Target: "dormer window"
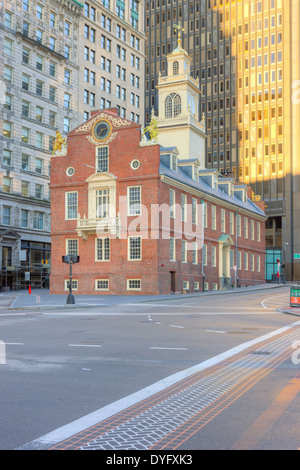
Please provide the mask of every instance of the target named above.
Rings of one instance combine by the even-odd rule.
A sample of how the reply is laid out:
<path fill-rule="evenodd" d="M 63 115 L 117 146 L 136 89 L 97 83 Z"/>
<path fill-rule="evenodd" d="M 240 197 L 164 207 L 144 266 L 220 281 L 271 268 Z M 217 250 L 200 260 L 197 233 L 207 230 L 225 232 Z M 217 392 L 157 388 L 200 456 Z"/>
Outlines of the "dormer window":
<path fill-rule="evenodd" d="M 177 156 L 173 154 L 171 154 L 170 159 L 170 169 L 176 172 L 177 172 L 178 163 L 177 158 Z"/>
<path fill-rule="evenodd" d="M 174 61 L 173 64 L 173 75 L 178 75 L 179 73 L 179 63 L 178 61 Z"/>
<path fill-rule="evenodd" d="M 234 191 L 234 195 L 236 195 L 242 202 L 246 203 L 247 201 L 247 190 L 243 187 L 239 186 L 235 186 L 233 190 Z"/>
<path fill-rule="evenodd" d="M 165 117 L 168 118 L 173 118 L 179 116 L 181 113 L 181 96 L 175 93 L 171 93 L 173 94 L 168 95 L 165 101 Z"/>
<path fill-rule="evenodd" d="M 217 189 L 217 177 L 216 175 L 212 175 L 212 187 L 213 189 Z"/>

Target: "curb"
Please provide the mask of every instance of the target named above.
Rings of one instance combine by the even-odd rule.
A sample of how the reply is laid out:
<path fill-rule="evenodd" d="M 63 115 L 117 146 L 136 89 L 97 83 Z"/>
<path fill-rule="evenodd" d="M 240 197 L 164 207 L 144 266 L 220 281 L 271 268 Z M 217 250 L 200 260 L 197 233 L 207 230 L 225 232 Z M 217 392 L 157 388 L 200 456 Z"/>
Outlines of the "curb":
<path fill-rule="evenodd" d="M 257 286 L 246 288 L 242 288 L 223 291 L 211 291 L 203 292 L 196 294 L 186 294 L 174 295 L 166 297 L 162 296 L 158 298 L 156 297 L 152 299 L 134 299 L 130 296 L 129 298 L 131 303 L 148 303 L 160 301 L 173 300 L 177 298 L 183 299 L 190 298 L 195 298 L 208 296 L 215 295 L 223 295 L 245 293 L 245 292 L 266 291 L 280 288 L 288 286 L 285 284 L 276 285 L 278 284 L 270 287 L 263 287 Z M 65 309 L 66 310 L 95 308 L 102 307 L 110 307 L 122 305 L 123 304 L 80 304 L 53 306 L 43 306 L 42 304 L 30 306 L 16 307 L 15 308 L 14 304 L 17 300 L 17 296 L 7 310 L 52 310 L 52 311 Z"/>
<path fill-rule="evenodd" d="M 295 316 L 300 317 L 300 309 L 295 309 L 287 307 L 281 307 L 277 310 L 281 313 L 287 314 Z"/>

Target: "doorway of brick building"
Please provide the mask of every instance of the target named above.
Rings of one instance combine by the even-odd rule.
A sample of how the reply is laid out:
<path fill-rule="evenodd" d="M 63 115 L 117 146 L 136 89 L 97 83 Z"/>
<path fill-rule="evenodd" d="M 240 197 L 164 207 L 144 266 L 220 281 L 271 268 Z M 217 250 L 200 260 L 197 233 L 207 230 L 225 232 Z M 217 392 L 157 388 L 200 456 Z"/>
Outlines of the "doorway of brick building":
<path fill-rule="evenodd" d="M 171 292 L 173 295 L 176 291 L 176 272 L 174 271 L 170 271 L 171 277 Z"/>

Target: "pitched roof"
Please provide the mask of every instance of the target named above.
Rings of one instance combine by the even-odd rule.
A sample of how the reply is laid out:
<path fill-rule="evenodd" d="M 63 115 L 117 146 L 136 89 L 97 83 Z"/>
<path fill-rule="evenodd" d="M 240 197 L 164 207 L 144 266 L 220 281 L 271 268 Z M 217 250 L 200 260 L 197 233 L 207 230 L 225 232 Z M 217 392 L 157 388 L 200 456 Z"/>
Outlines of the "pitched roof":
<path fill-rule="evenodd" d="M 244 202 L 235 195 L 230 196 L 224 191 L 220 188 L 214 189 L 211 187 L 203 180 L 199 176 L 199 181 L 196 181 L 191 178 L 179 167 L 177 171 L 172 170 L 162 163 L 161 162 L 159 171 L 160 175 L 166 176 L 178 182 L 189 186 L 194 189 L 198 190 L 209 195 L 227 203 L 233 204 L 239 208 L 252 212 L 260 216 L 266 217 L 265 213 L 255 204 L 248 198 L 246 202 Z"/>

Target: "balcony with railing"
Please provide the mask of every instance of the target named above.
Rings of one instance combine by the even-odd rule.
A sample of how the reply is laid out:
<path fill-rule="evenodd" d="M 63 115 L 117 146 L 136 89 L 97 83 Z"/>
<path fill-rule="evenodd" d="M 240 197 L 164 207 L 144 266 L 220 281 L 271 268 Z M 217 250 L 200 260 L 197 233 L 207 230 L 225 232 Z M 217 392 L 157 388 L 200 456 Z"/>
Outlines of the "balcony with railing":
<path fill-rule="evenodd" d="M 96 235 L 100 237 L 107 236 L 113 236 L 120 239 L 121 223 L 120 218 L 120 214 L 117 215 L 117 217 L 109 216 L 111 217 L 95 218 L 87 218 L 84 214 L 83 218 L 78 214 L 76 230 L 79 236 L 86 240 L 89 235 Z"/>

